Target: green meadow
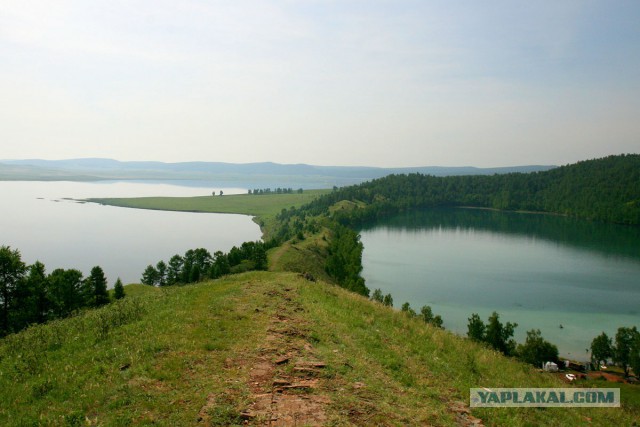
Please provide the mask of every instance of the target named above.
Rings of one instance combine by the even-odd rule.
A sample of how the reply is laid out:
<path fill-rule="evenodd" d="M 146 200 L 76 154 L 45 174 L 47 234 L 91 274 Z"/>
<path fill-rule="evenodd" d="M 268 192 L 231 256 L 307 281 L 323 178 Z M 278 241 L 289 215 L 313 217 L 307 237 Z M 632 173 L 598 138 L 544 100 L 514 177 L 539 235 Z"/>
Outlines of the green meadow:
<path fill-rule="evenodd" d="M 265 393 L 306 402 L 322 402 L 322 409 L 314 408 L 324 425 L 471 425 L 480 421 L 486 425 L 629 425 L 640 416 L 638 406 L 627 404 L 623 393 L 623 408 L 468 409 L 469 387 L 566 387 L 555 377 L 508 358 L 482 346 L 323 281 L 311 282 L 294 273 L 251 272 L 184 287 L 158 288 L 126 286 L 127 298 L 102 308 L 83 312 L 72 318 L 32 327 L 0 342 L 0 425 L 261 425 L 270 417 L 287 417 L 286 405 L 265 415 L 254 404 Z M 276 384 L 293 384 L 289 390 L 275 392 Z M 310 362 L 318 368 L 299 368 Z"/>
<path fill-rule="evenodd" d="M 276 215 L 284 209 L 301 206 L 324 194 L 331 192 L 330 189 L 306 190 L 302 193 L 257 195 L 242 194 L 236 195 L 184 197 L 150 197 L 128 198 L 91 198 L 86 201 L 120 207 L 145 209 L 175 211 L 241 214 L 253 216 L 262 229 L 265 238 L 269 237 L 268 233 L 275 220 Z"/>
<path fill-rule="evenodd" d="M 332 190 L 306 190 L 302 193 L 284 194 L 254 195 L 244 194 L 236 195 L 185 197 L 151 197 L 129 198 L 92 198 L 87 201 L 103 204 L 131 208 L 178 211 L 224 213 L 243 214 L 262 217 L 273 217 L 284 208 L 298 207 L 311 201 L 319 196 L 330 192 Z"/>

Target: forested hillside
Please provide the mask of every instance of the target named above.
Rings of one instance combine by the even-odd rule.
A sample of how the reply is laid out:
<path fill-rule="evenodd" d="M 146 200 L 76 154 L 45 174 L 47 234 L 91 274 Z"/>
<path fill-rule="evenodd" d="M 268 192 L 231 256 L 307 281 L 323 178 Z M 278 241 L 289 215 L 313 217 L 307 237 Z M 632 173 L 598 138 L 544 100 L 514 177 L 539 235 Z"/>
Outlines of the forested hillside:
<path fill-rule="evenodd" d="M 562 214 L 591 220 L 634 225 L 640 224 L 640 154 L 630 154 L 585 161 L 542 172 L 516 173 L 487 176 L 460 176 L 438 177 L 420 174 L 392 175 L 359 185 L 339 189 L 301 208 L 300 213 L 316 215 L 326 211 L 337 202 L 347 200 L 359 203 L 357 209 L 345 209 L 335 212 L 335 218 L 345 225 L 356 225 L 392 214 L 417 208 L 441 206 L 468 206 L 509 210 L 522 210 Z"/>

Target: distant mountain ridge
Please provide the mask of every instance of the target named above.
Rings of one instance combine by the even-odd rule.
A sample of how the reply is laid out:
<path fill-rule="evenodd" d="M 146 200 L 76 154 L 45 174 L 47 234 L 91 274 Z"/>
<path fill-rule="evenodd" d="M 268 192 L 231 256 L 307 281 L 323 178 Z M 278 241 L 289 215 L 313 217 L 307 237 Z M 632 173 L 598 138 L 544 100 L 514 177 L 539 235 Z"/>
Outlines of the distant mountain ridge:
<path fill-rule="evenodd" d="M 480 168 L 468 166 L 456 167 L 429 166 L 419 167 L 386 168 L 355 166 L 319 166 L 304 164 L 283 164 L 268 162 L 237 164 L 233 163 L 196 161 L 190 162 L 169 163 L 153 161 L 122 161 L 100 158 L 81 158 L 79 159 L 57 160 L 25 159 L 21 160 L 0 160 L 0 180 L 50 180 L 63 179 L 86 180 L 123 179 L 168 179 L 235 180 L 261 176 L 270 177 L 304 177 L 308 179 L 320 179 L 325 183 L 332 182 L 336 185 L 352 184 L 393 174 L 419 173 L 437 176 L 466 175 L 488 175 L 518 172 L 524 173 L 551 170 L 556 166 L 540 165 L 488 168 Z"/>

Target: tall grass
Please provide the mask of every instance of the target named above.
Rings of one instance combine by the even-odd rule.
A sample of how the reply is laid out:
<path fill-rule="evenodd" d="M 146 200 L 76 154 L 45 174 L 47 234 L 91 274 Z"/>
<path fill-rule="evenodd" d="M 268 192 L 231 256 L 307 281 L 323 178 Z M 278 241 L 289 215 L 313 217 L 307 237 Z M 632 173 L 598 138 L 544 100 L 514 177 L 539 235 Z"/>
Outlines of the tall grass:
<path fill-rule="evenodd" d="M 42 325 L 34 325 L 19 333 L 7 336 L 0 343 L 0 365 L 3 369 L 3 375 L 12 374 L 18 379 L 24 374 L 35 375 L 47 364 L 49 352 L 53 351 L 72 341 L 80 339 L 94 343 L 105 339 L 111 331 L 123 325 L 140 319 L 144 313 L 150 301 L 139 298 L 125 298 L 102 308 L 83 311 L 72 318 L 55 320 Z"/>

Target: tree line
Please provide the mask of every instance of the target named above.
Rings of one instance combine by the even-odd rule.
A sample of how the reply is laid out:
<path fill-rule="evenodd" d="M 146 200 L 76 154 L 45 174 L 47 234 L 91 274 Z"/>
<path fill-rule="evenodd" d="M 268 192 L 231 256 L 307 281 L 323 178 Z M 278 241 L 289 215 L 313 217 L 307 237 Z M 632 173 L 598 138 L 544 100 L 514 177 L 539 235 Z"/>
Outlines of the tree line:
<path fill-rule="evenodd" d="M 543 338 L 539 329 L 533 329 L 527 332 L 527 336 L 524 344 L 516 344 L 513 335 L 517 324 L 508 322 L 504 324 L 500 322 L 498 313 L 494 312 L 485 324 L 475 312 L 468 320 L 468 328 L 467 337 L 475 341 L 484 343 L 508 356 L 513 356 L 523 361 L 539 367 L 547 361 L 558 362 L 558 347 L 550 343 Z M 623 369 L 625 377 L 629 376 L 631 368 L 636 375 L 640 374 L 640 332 L 634 327 L 619 327 L 614 339 L 608 337 L 604 331 L 590 343 L 591 363 L 596 369 L 610 360 Z"/>
<path fill-rule="evenodd" d="M 283 188 L 277 187 L 279 188 L 273 189 L 269 188 L 248 190 L 248 195 L 260 195 L 281 194 L 294 194 L 294 191 L 292 188 Z M 295 191 L 297 194 L 302 194 L 304 189 L 300 188 Z"/>
<path fill-rule="evenodd" d="M 216 251 L 213 255 L 205 248 L 189 249 L 182 256 L 178 254 L 171 257 L 168 262 L 161 260 L 155 265 L 148 265 L 142 274 L 141 283 L 152 286 L 168 286 L 193 283 L 211 279 L 216 279 L 224 275 L 253 270 L 267 270 L 267 258 L 266 251 L 275 245 L 275 241 L 261 242 L 243 242 L 239 247 L 233 246 L 229 252 Z"/>
<path fill-rule="evenodd" d="M 98 307 L 107 304 L 111 301 L 107 288 L 107 282 L 103 269 L 99 266 L 93 267 L 88 277 L 83 277 L 83 273 L 76 269 L 67 269 L 57 268 L 47 275 L 45 265 L 38 261 L 31 265 L 24 264 L 18 249 L 12 249 L 8 246 L 1 246 L 0 251 L 0 336 L 17 332 L 33 324 L 43 323 L 53 319 L 66 317 L 82 309 Z M 114 299 L 120 299 L 125 296 L 123 284 L 118 277 L 114 287 Z"/>
<path fill-rule="evenodd" d="M 520 210 L 555 213 L 591 220 L 632 225 L 640 225 L 640 154 L 628 154 L 581 162 L 541 172 L 486 175 L 438 177 L 416 173 L 405 175 L 391 175 L 354 186 L 343 187 L 323 196 L 298 209 L 308 214 L 320 215 L 338 202 L 345 200 L 360 203 L 356 209 L 339 209 L 332 214 L 342 225 L 355 226 L 412 209 L 445 206 L 468 206 L 509 210 Z"/>

